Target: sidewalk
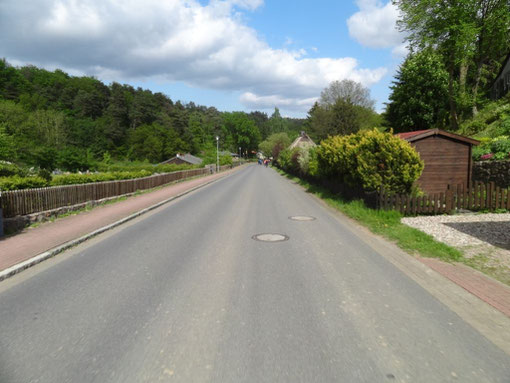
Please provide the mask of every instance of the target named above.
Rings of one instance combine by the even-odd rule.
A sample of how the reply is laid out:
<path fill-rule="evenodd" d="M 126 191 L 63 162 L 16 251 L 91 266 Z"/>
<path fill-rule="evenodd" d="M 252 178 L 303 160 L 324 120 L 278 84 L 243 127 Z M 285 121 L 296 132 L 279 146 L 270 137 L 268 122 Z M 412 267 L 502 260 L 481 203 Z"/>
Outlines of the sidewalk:
<path fill-rule="evenodd" d="M 228 175 L 240 168 L 239 167 L 220 173 L 172 184 L 155 191 L 136 196 L 130 197 L 126 200 L 109 205 L 99 206 L 90 211 L 62 218 L 52 222 L 46 222 L 37 227 L 26 229 L 19 234 L 0 240 L 0 272 L 19 264 L 70 241 L 77 239 L 104 227 L 112 224 L 142 210 L 196 188 Z"/>
<path fill-rule="evenodd" d="M 431 258 L 418 258 L 418 260 L 446 278 L 450 280 L 495 308 L 510 318 L 510 288 L 507 286 L 467 266 L 460 264 L 452 264 Z"/>

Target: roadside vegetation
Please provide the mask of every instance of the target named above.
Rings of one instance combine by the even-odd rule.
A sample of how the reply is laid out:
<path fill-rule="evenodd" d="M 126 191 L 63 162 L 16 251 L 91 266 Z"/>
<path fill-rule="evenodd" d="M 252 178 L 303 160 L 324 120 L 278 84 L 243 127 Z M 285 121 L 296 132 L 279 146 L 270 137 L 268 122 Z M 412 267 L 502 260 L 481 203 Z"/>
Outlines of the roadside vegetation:
<path fill-rule="evenodd" d="M 309 192 L 324 200 L 327 204 L 367 227 L 374 233 L 382 236 L 397 244 L 402 249 L 412 254 L 427 257 L 434 257 L 448 262 L 455 261 L 460 261 L 463 259 L 462 252 L 456 249 L 437 241 L 429 235 L 401 223 L 402 216 L 399 212 L 393 211 L 377 210 L 367 207 L 363 201 L 359 199 L 350 200 L 343 198 L 340 194 L 331 192 L 326 188 L 290 174 L 282 170 L 279 170 L 281 174 L 301 185 Z"/>

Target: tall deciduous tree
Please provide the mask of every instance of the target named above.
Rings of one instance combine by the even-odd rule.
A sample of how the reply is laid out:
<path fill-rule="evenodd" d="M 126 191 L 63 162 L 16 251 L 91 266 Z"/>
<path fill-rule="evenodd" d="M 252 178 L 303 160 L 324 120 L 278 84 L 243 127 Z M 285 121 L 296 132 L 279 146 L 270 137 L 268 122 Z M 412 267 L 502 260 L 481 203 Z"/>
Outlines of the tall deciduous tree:
<path fill-rule="evenodd" d="M 448 73 L 448 88 L 451 129 L 458 129 L 459 115 L 470 110 L 469 106 L 475 107 L 471 109 L 476 111 L 477 94 L 484 63 L 501 55 L 501 50 L 509 50 L 510 12 L 510 4 L 508 0 L 392 0 L 394 4 L 399 8 L 401 17 L 398 23 L 400 30 L 408 34 L 408 41 L 413 49 L 419 50 L 429 47 L 436 49 L 441 54 Z M 472 66 L 476 67 L 474 78 L 470 74 Z"/>
<path fill-rule="evenodd" d="M 309 113 L 309 125 L 311 135 L 316 139 L 321 140 L 334 135 L 342 135 L 354 133 L 363 128 L 373 127 L 378 124 L 377 113 L 373 111 L 374 102 L 370 97 L 370 91 L 360 84 L 350 80 L 332 82 L 321 94 L 319 102 L 314 104 Z"/>
<path fill-rule="evenodd" d="M 359 83 L 352 80 L 345 79 L 341 81 L 334 81 L 327 87 L 321 93 L 319 104 L 322 106 L 331 106 L 337 103 L 338 100 L 342 100 L 351 104 L 363 107 L 369 109 L 373 109 L 374 107 L 375 101 L 370 98 L 370 90 Z"/>
<path fill-rule="evenodd" d="M 392 92 L 389 97 L 390 101 L 386 110 L 386 117 L 392 128 L 397 132 L 427 129 L 435 127 L 442 128 L 447 124 L 448 102 L 448 74 L 439 55 L 429 48 L 421 52 L 409 54 L 399 69 L 391 86 Z"/>

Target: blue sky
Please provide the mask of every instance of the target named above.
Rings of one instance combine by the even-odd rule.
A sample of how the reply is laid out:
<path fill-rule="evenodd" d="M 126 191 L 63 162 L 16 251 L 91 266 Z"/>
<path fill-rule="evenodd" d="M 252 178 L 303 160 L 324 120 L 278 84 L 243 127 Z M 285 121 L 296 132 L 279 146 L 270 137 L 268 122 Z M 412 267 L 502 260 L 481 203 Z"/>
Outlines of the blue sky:
<path fill-rule="evenodd" d="M 190 101 L 224 110 L 262 110 L 269 114 L 278 106 L 284 116 L 303 117 L 324 88 L 333 80 L 352 79 L 369 87 L 379 112 L 387 99 L 392 76 L 406 52 L 402 44 L 403 36 L 394 28 L 398 12 L 388 1 L 370 0 L 345 1 L 319 0 L 314 1 L 228 0 L 125 0 L 121 2 L 110 0 L 34 0 L 25 4 L 16 0 L 2 0 L 0 4 L 0 54 L 14 65 L 32 64 L 49 69 L 61 68 L 74 75 L 92 75 L 106 82 L 117 81 L 165 93 L 174 100 Z"/>

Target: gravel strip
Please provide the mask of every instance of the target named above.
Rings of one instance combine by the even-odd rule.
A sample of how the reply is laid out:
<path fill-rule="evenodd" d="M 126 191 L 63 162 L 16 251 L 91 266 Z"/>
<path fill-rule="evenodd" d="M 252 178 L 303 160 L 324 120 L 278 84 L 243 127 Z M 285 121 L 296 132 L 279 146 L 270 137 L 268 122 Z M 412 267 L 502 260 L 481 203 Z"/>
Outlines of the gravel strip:
<path fill-rule="evenodd" d="M 510 268 L 510 213 L 498 214 L 491 213 L 487 214 L 471 214 L 461 214 L 450 216 L 430 216 L 410 217 L 402 218 L 402 223 L 420 230 L 432 236 L 439 241 L 463 250 L 466 257 L 481 256 L 485 256 L 492 259 L 491 265 L 498 264 Z"/>

